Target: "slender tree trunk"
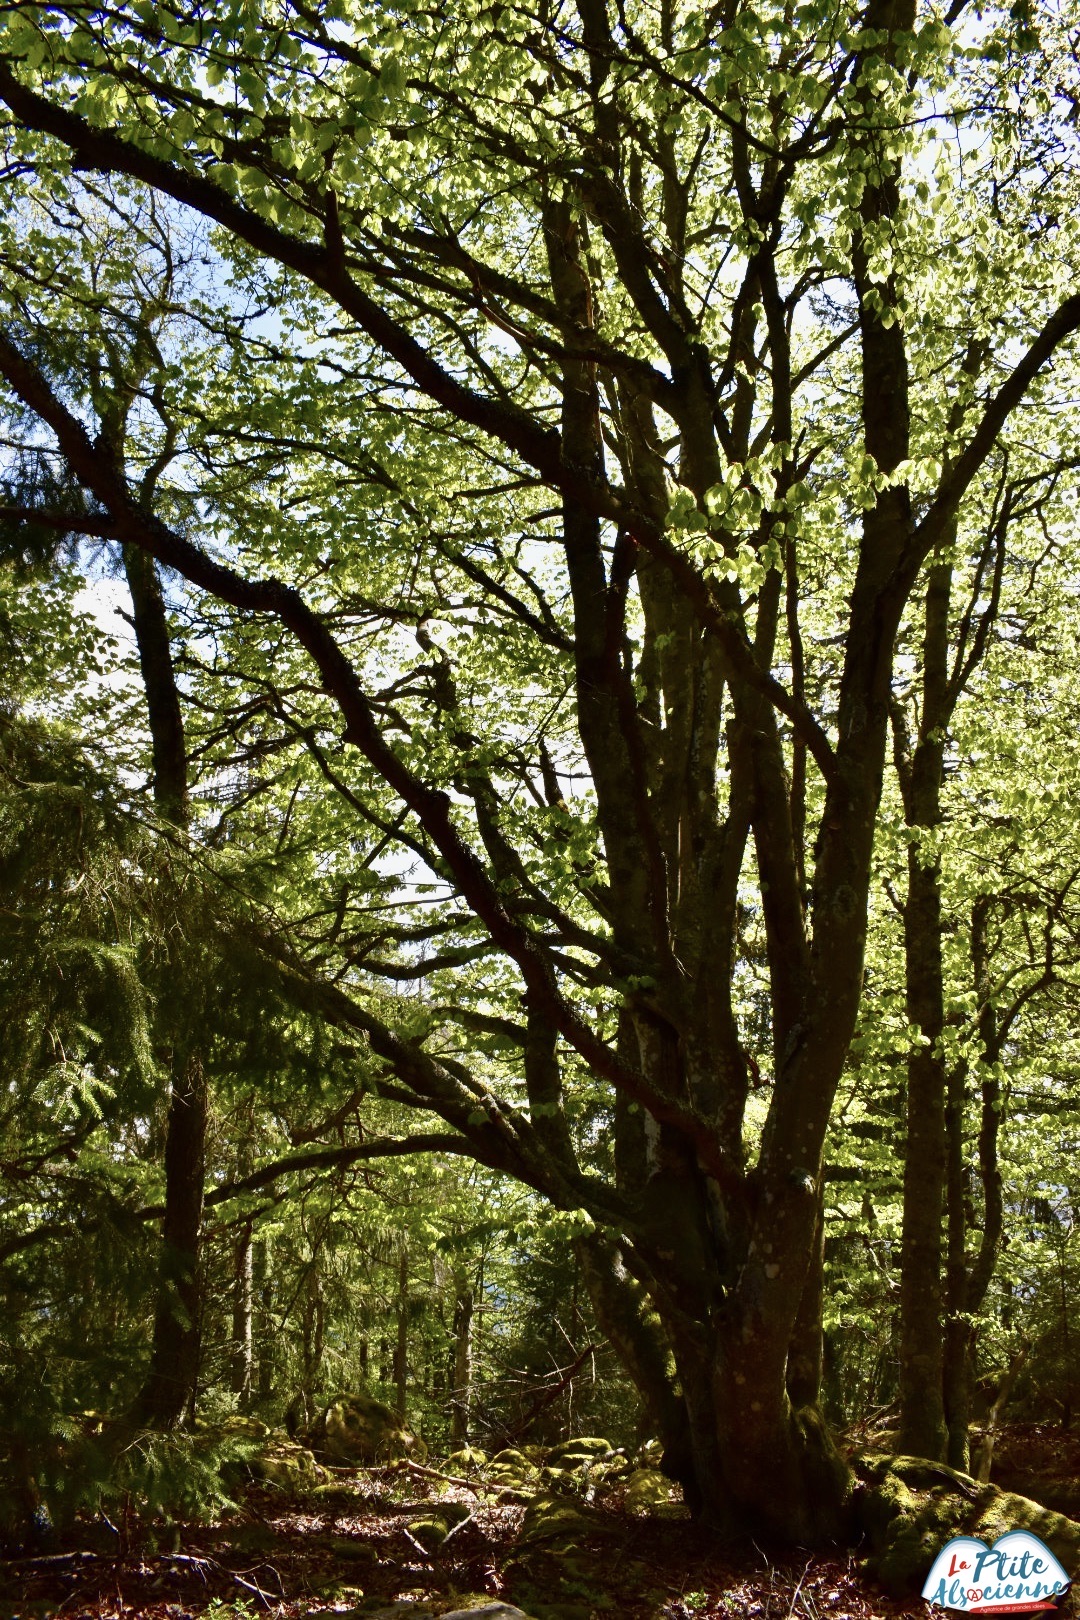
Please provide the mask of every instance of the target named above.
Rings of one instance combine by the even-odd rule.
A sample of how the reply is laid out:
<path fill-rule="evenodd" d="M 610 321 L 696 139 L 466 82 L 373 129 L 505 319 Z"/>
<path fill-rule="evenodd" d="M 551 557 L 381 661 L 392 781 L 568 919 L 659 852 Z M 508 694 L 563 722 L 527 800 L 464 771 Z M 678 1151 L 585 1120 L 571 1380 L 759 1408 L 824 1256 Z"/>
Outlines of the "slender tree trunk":
<path fill-rule="evenodd" d="M 947 1459 L 950 1465 L 966 1471 L 970 1462 L 969 1434 L 977 1317 L 989 1288 L 1000 1249 L 1004 1214 L 1003 1189 L 998 1154 L 998 1140 L 1002 1122 L 1002 1091 L 995 1073 L 1005 1032 L 991 998 L 990 970 L 987 933 L 990 900 L 982 896 L 973 907 L 971 922 L 971 953 L 973 980 L 978 1006 L 978 1025 L 982 1046 L 980 1119 L 978 1137 L 979 1171 L 983 1197 L 983 1220 L 978 1250 L 970 1264 L 966 1250 L 967 1213 L 962 1137 L 967 1070 L 960 1065 L 951 1077 L 948 1120 L 949 1149 L 947 1307 L 944 1376 L 944 1391 L 949 1434 Z"/>
<path fill-rule="evenodd" d="M 165 1213 L 162 1226 L 162 1255 L 149 1370 L 131 1413 L 136 1422 L 169 1429 L 193 1415 L 201 1352 L 201 1236 L 208 1102 L 203 1056 L 185 1031 L 174 1039 L 165 1153 Z M 173 668 L 166 610 L 156 565 L 147 554 L 126 546 L 123 555 L 131 599 L 153 750 L 155 803 L 161 816 L 183 833 L 189 818 L 186 747 L 179 693 Z"/>
<path fill-rule="evenodd" d="M 234 1298 L 232 1328 L 233 1361 L 232 1388 L 238 1396 L 241 1410 L 245 1410 L 250 1403 L 252 1393 L 254 1364 L 253 1353 L 253 1240 L 251 1224 L 247 1223 L 242 1230 L 234 1251 Z"/>
<path fill-rule="evenodd" d="M 908 847 L 908 888 L 904 911 L 907 1013 L 917 1032 L 908 1060 L 900 1300 L 900 1449 L 906 1453 L 944 1461 L 948 1444 L 944 1397 L 944 1300 L 942 1269 L 942 1225 L 947 1174 L 946 1069 L 942 1046 L 944 1026 L 944 972 L 941 949 L 942 920 L 940 862 L 932 842 L 940 821 L 945 729 L 951 709 L 947 687 L 948 626 L 952 567 L 949 559 L 935 560 L 927 583 L 923 648 L 923 686 L 919 736 L 910 756 L 899 716 L 897 720 L 897 760 L 910 839 Z"/>
<path fill-rule="evenodd" d="M 1030 1343 L 1026 1340 L 1014 1356 L 999 1388 L 988 1417 L 982 1445 L 975 1469 L 975 1476 L 979 1483 L 987 1484 L 990 1480 L 995 1442 L 1002 1416 L 1016 1381 L 1030 1353 Z"/>
<path fill-rule="evenodd" d="M 407 1247 L 403 1243 L 399 1261 L 397 1303 L 396 1337 L 393 1360 L 393 1375 L 395 1386 L 396 1412 L 403 1423 L 407 1417 L 408 1351 L 408 1310 L 409 1256 Z"/>
<path fill-rule="evenodd" d="M 465 1275 L 457 1277 L 455 1293 L 453 1383 L 450 1439 L 454 1446 L 466 1445 L 469 1437 L 470 1415 L 472 1396 L 472 1325 L 474 1305 L 474 1293 Z"/>
<path fill-rule="evenodd" d="M 260 1404 L 265 1405 L 272 1398 L 274 1391 L 274 1359 L 272 1350 L 275 1340 L 273 1302 L 273 1281 L 270 1248 L 265 1237 L 253 1239 L 253 1285 L 259 1302 L 257 1344 L 258 1390 Z"/>
<path fill-rule="evenodd" d="M 315 1410 L 315 1395 L 320 1374 L 324 1350 L 325 1310 L 318 1252 L 313 1258 L 304 1289 L 303 1324 L 303 1369 L 301 1397 L 305 1412 L 305 1421 L 309 1421 Z"/>
<path fill-rule="evenodd" d="M 970 1461 L 971 1378 L 970 1373 L 972 1338 L 968 1296 L 969 1274 L 967 1248 L 968 1216 L 967 1176 L 964 1162 L 963 1141 L 967 1071 L 966 1064 L 955 1064 L 949 1073 L 946 1122 L 947 1156 L 946 1213 L 947 1242 L 945 1276 L 945 1330 L 943 1360 L 943 1394 L 947 1433 L 946 1463 L 967 1473 Z"/>
<path fill-rule="evenodd" d="M 184 1422 L 192 1413 L 200 1368 L 202 1296 L 199 1247 L 204 1193 L 206 1120 L 206 1085 L 198 1055 L 175 1056 L 165 1152 L 166 1199 L 161 1237 L 162 1256 L 149 1371 L 131 1414 L 139 1424 L 170 1429 Z"/>

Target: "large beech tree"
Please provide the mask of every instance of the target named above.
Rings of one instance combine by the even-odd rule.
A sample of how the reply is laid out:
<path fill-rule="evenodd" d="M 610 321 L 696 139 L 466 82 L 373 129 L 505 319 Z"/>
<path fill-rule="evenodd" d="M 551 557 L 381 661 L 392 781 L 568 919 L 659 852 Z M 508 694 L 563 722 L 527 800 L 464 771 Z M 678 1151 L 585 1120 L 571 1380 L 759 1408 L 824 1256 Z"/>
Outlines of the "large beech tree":
<path fill-rule="evenodd" d="M 64 477 L 25 482 L 6 513 L 116 542 L 180 577 L 206 621 L 184 656 L 233 697 L 232 735 L 253 726 L 307 752 L 323 782 L 326 901 L 263 941 L 299 1001 L 365 1036 L 391 1095 L 441 1116 L 462 1148 L 572 1211 L 597 1314 L 649 1404 L 689 1498 L 718 1522 L 753 1520 L 809 1540 L 841 1526 L 847 1474 L 820 1419 L 822 1167 L 830 1114 L 859 1010 L 874 836 L 887 749 L 895 635 L 929 562 L 968 542 L 1015 432 L 1062 452 L 1047 424 L 1080 315 L 1069 122 L 1077 91 L 1063 12 L 941 10 L 900 0 L 787 4 L 492 4 L 32 5 L 4 8 L 0 86 L 12 207 L 5 224 L 1 368 L 30 462 Z M 129 267 L 153 249 L 120 192 L 207 236 L 203 274 L 187 296 L 152 309 L 145 279 L 90 272 L 61 222 L 65 199 L 84 193 L 125 242 Z M 156 336 L 120 449 L 96 411 L 89 372 L 105 337 L 131 351 L 149 319 Z M 402 895 L 396 921 L 365 922 L 363 878 L 394 848 L 424 866 L 433 891 L 421 921 Z M 740 1023 L 743 944 L 751 918 L 764 932 L 769 997 L 764 1030 Z M 421 1005 L 372 989 L 375 975 L 427 985 Z M 764 1129 L 747 1129 L 748 1097 L 769 1088 Z"/>

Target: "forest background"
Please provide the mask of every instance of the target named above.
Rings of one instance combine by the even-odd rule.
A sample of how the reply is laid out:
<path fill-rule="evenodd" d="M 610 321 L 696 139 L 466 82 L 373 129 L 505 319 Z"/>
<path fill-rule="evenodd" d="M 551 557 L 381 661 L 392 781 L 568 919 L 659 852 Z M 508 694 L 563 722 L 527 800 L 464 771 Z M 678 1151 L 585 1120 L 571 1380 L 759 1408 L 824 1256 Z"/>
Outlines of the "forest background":
<path fill-rule="evenodd" d="M 894 1419 L 900 1451 L 969 1468 L 972 1426 L 1004 1389 L 1017 1412 L 1070 1425 L 1080 1390 L 1072 1306 L 1080 1292 L 1076 1015 L 1078 962 L 1076 424 L 1078 19 L 1069 5 L 686 5 L 174 5 L 0 7 L 5 206 L 0 232 L 3 443 L 0 761 L 0 1274 L 9 1495 L 56 1492 L 84 1413 L 105 1413 L 124 1438 L 242 1412 L 303 1427 L 342 1389 L 386 1398 L 436 1448 L 599 1432 L 626 1446 L 656 1436 L 669 1474 L 705 1519 L 818 1542 L 841 1531 L 852 1478 L 839 1431 Z"/>

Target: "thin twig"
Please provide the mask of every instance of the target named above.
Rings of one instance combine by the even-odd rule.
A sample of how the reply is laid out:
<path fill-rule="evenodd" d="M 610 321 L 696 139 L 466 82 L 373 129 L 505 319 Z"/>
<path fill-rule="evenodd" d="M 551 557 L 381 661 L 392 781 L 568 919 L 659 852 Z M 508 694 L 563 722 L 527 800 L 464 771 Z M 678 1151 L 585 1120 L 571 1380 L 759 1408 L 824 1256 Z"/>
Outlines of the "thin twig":
<path fill-rule="evenodd" d="M 478 1495 L 482 1492 L 494 1492 L 519 1496 L 521 1492 L 517 1487 L 500 1485 L 494 1482 L 485 1480 L 478 1483 L 459 1476 L 452 1476 L 401 1458 L 393 1466 L 399 1468 L 406 1468 L 422 1476 L 462 1486 Z"/>
<path fill-rule="evenodd" d="M 792 1620 L 796 1604 L 804 1581 L 813 1563 L 812 1557 L 807 1562 L 794 1591 L 789 1608 L 787 1613 L 786 1620 Z"/>

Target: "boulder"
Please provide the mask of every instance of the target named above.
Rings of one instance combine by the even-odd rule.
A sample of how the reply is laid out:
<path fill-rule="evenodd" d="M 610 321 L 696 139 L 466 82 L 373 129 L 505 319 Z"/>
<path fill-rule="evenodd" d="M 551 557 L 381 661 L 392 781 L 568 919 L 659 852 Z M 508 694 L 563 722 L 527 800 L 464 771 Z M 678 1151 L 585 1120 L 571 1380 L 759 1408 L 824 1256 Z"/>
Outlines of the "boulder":
<path fill-rule="evenodd" d="M 225 1419 L 217 1428 L 219 1433 L 241 1436 L 254 1439 L 263 1439 L 269 1437 L 272 1432 L 269 1425 L 253 1417 L 236 1414 Z"/>
<path fill-rule="evenodd" d="M 470 1517 L 471 1509 L 464 1504 L 456 1502 L 443 1502 L 432 1506 L 424 1515 L 409 1524 L 409 1532 L 428 1552 L 432 1552 L 442 1545 L 454 1528 Z"/>
<path fill-rule="evenodd" d="M 857 1479 L 854 1506 L 857 1521 L 869 1544 L 868 1567 L 889 1593 L 904 1597 L 919 1592 L 938 1553 L 951 1538 L 966 1534 L 991 1545 L 1011 1529 L 1029 1529 L 1048 1546 L 1070 1575 L 1080 1576 L 1080 1524 L 1045 1508 L 1030 1499 L 983 1484 L 944 1465 L 922 1459 L 886 1454 L 865 1454 L 854 1459 Z M 1076 1587 L 1070 1596 L 1074 1612 Z"/>
<path fill-rule="evenodd" d="M 628 1511 L 637 1514 L 656 1514 L 660 1516 L 672 1516 L 672 1508 L 681 1507 L 682 1501 L 681 1493 L 676 1485 L 657 1469 L 640 1467 L 632 1470 L 626 1478 L 624 1504 Z"/>
<path fill-rule="evenodd" d="M 315 1450 L 334 1463 L 349 1465 L 374 1464 L 403 1459 L 424 1463 L 427 1457 L 427 1448 L 424 1442 L 401 1423 L 396 1413 L 388 1406 L 363 1392 L 340 1396 L 328 1406 L 312 1428 L 310 1439 Z"/>
<path fill-rule="evenodd" d="M 252 1480 L 273 1484 L 293 1494 L 307 1494 L 326 1479 L 326 1472 L 318 1464 L 311 1450 L 291 1439 L 284 1431 L 271 1429 L 259 1420 L 233 1416 L 219 1424 L 203 1426 L 196 1431 L 197 1446 L 206 1456 L 224 1448 L 225 1458 L 221 1465 L 222 1477 L 231 1484 Z"/>
<path fill-rule="evenodd" d="M 583 1465 L 612 1455 L 614 1450 L 609 1441 L 599 1437 L 581 1437 L 567 1441 L 550 1449 L 546 1458 L 546 1465 L 551 1468 L 577 1468 Z"/>
<path fill-rule="evenodd" d="M 546 1543 L 561 1545 L 576 1545 L 580 1538 L 598 1534 L 612 1534 L 613 1526 L 573 1496 L 545 1494 L 534 1497 L 526 1509 L 518 1539 L 521 1547 Z"/>
<path fill-rule="evenodd" d="M 497 1600 L 474 1608 L 444 1611 L 437 1620 L 530 1620 L 530 1617 L 517 1607 Z"/>
<path fill-rule="evenodd" d="M 247 1470 L 254 1479 L 270 1483 L 291 1492 L 305 1492 L 313 1489 L 326 1478 L 325 1471 L 320 1468 L 310 1450 L 284 1437 L 270 1436 L 246 1460 Z"/>
<path fill-rule="evenodd" d="M 538 1471 L 534 1463 L 520 1449 L 508 1448 L 494 1455 L 486 1470 L 497 1482 L 513 1485 L 527 1484 L 536 1480 Z"/>
<path fill-rule="evenodd" d="M 450 1454 L 446 1460 L 448 1470 L 457 1473 L 465 1473 L 483 1467 L 488 1461 L 487 1455 L 482 1449 L 467 1445 Z"/>

